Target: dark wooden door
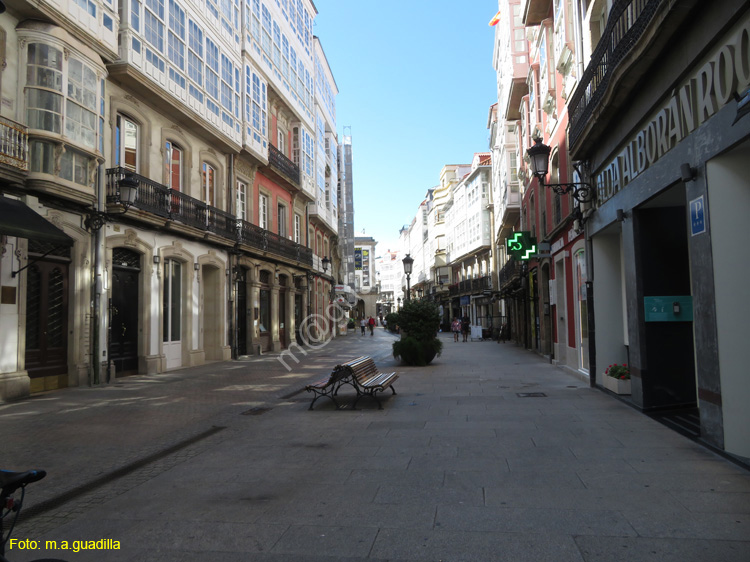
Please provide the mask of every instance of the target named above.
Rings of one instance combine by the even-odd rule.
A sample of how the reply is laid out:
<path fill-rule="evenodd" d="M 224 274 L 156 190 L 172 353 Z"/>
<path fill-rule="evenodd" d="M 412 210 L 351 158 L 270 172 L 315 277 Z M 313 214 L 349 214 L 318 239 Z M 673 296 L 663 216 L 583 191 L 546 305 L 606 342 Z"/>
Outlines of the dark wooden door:
<path fill-rule="evenodd" d="M 238 355 L 247 355 L 247 286 L 244 277 L 237 283 L 237 351 Z"/>
<path fill-rule="evenodd" d="M 25 363 L 30 378 L 39 379 L 46 377 L 67 377 L 68 277 L 68 264 L 39 260 L 27 269 L 27 290 L 26 309 L 27 313 Z M 49 385 L 43 382 L 36 383 L 32 380 L 32 390 L 39 391 L 68 385 L 66 380 L 50 381 Z"/>
<path fill-rule="evenodd" d="M 110 316 L 110 359 L 115 364 L 116 376 L 136 373 L 138 369 L 138 312 L 139 308 L 138 289 L 139 271 L 131 268 L 124 268 L 113 265 L 113 275 L 112 302 Z"/>
<path fill-rule="evenodd" d="M 287 291 L 280 291 L 279 296 L 279 334 L 280 344 L 282 348 L 286 348 L 288 345 L 286 334 L 287 308 Z"/>

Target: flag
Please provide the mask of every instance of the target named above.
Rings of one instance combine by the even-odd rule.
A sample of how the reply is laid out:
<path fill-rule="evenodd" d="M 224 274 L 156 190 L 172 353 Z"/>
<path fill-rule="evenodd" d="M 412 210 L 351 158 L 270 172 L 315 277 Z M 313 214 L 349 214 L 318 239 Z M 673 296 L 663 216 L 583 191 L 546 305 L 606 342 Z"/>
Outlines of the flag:
<path fill-rule="evenodd" d="M 494 26 L 498 23 L 500 19 L 501 13 L 499 10 L 494 17 L 489 21 L 489 26 Z"/>

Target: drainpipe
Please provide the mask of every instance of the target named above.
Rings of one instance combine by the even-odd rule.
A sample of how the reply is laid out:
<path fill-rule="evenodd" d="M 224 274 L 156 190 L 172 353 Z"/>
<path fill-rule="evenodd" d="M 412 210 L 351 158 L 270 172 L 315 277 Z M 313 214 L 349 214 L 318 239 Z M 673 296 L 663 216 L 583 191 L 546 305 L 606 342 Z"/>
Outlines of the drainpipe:
<path fill-rule="evenodd" d="M 103 356 L 109 362 L 106 347 L 102 345 L 102 339 L 106 333 L 106 317 L 102 310 L 102 296 L 104 289 L 103 284 L 105 260 L 105 226 L 94 231 L 93 237 L 94 265 L 94 277 L 92 285 L 93 297 L 93 319 L 92 326 L 93 332 L 92 343 L 93 347 L 92 360 L 92 371 L 89 385 L 97 385 L 101 383 L 101 362 Z M 98 165 L 97 182 L 97 198 L 96 207 L 98 212 L 104 212 L 106 203 L 105 172 L 103 162 Z"/>
<path fill-rule="evenodd" d="M 228 288 L 230 312 L 229 317 L 229 331 L 231 355 L 232 359 L 236 360 L 239 356 L 238 351 L 238 314 L 236 294 L 236 283 L 232 263 L 232 251 L 227 251 L 227 262 L 230 269 L 228 280 L 229 284 Z M 232 189 L 235 184 L 234 177 L 234 154 L 229 154 L 228 187 L 228 192 L 230 195 L 228 206 L 230 210 L 234 207 L 234 216 L 237 217 L 236 200 L 236 195 L 233 199 L 230 194 L 234 193 Z M 236 266 L 239 272 L 239 254 L 237 254 L 236 261 Z M 239 242 L 239 236 L 237 236 L 237 242 Z"/>

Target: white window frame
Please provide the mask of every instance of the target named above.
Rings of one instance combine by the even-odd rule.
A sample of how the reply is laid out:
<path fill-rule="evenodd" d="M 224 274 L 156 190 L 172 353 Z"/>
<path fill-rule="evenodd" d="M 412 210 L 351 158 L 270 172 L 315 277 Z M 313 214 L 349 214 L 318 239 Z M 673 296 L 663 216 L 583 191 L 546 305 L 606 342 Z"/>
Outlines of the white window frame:
<path fill-rule="evenodd" d="M 247 187 L 247 183 L 241 180 L 237 180 L 236 193 L 236 215 L 238 219 L 243 220 L 247 220 L 247 207 L 246 203 Z"/>
<path fill-rule="evenodd" d="M 216 168 L 208 162 L 204 161 L 201 168 L 202 173 L 201 182 L 201 200 L 209 206 L 215 206 L 214 201 L 216 196 L 217 176 Z M 211 186 L 209 184 L 208 178 L 212 179 Z M 213 173 L 209 173 L 210 170 Z"/>
<path fill-rule="evenodd" d="M 301 216 L 295 213 L 294 218 L 294 242 L 301 244 Z"/>
<path fill-rule="evenodd" d="M 119 136 L 116 140 L 116 150 L 115 161 L 118 166 L 138 174 L 140 165 L 140 156 L 139 152 L 140 144 L 140 126 L 136 121 L 124 114 L 118 113 L 116 117 L 116 134 Z M 132 124 L 135 131 L 135 141 L 134 145 L 135 159 L 135 166 L 130 166 L 126 165 L 125 155 L 126 157 L 126 144 L 125 142 L 127 134 L 124 129 L 125 122 Z"/>
<path fill-rule="evenodd" d="M 167 140 L 165 144 L 165 185 L 170 188 L 176 191 L 182 191 L 182 179 L 184 168 L 184 151 L 177 145 L 171 141 Z M 173 160 L 172 156 L 175 151 L 179 154 L 179 163 L 178 184 L 174 186 L 173 177 L 174 175 L 172 170 Z"/>
<path fill-rule="evenodd" d="M 269 223 L 268 210 L 269 197 L 263 193 L 259 194 L 258 208 L 259 212 L 258 221 L 258 226 L 264 229 L 264 230 L 268 230 Z"/>
<path fill-rule="evenodd" d="M 288 236 L 288 207 L 280 201 L 277 205 L 277 224 L 278 234 L 286 239 Z"/>

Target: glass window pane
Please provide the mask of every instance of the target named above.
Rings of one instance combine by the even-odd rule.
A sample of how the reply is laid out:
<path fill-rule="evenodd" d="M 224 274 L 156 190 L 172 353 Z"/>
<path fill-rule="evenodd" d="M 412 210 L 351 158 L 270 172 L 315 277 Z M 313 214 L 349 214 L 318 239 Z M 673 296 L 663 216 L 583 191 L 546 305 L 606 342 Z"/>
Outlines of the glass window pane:
<path fill-rule="evenodd" d="M 35 141 L 30 142 L 30 157 L 31 171 L 51 174 L 54 173 L 55 148 L 53 144 L 47 142 Z"/>
<path fill-rule="evenodd" d="M 163 267 L 163 279 L 165 280 L 165 284 L 163 292 L 162 312 L 163 326 L 163 342 L 169 342 L 169 327 L 170 313 L 169 315 L 170 292 L 169 274 L 170 268 L 170 260 L 166 260 Z"/>

